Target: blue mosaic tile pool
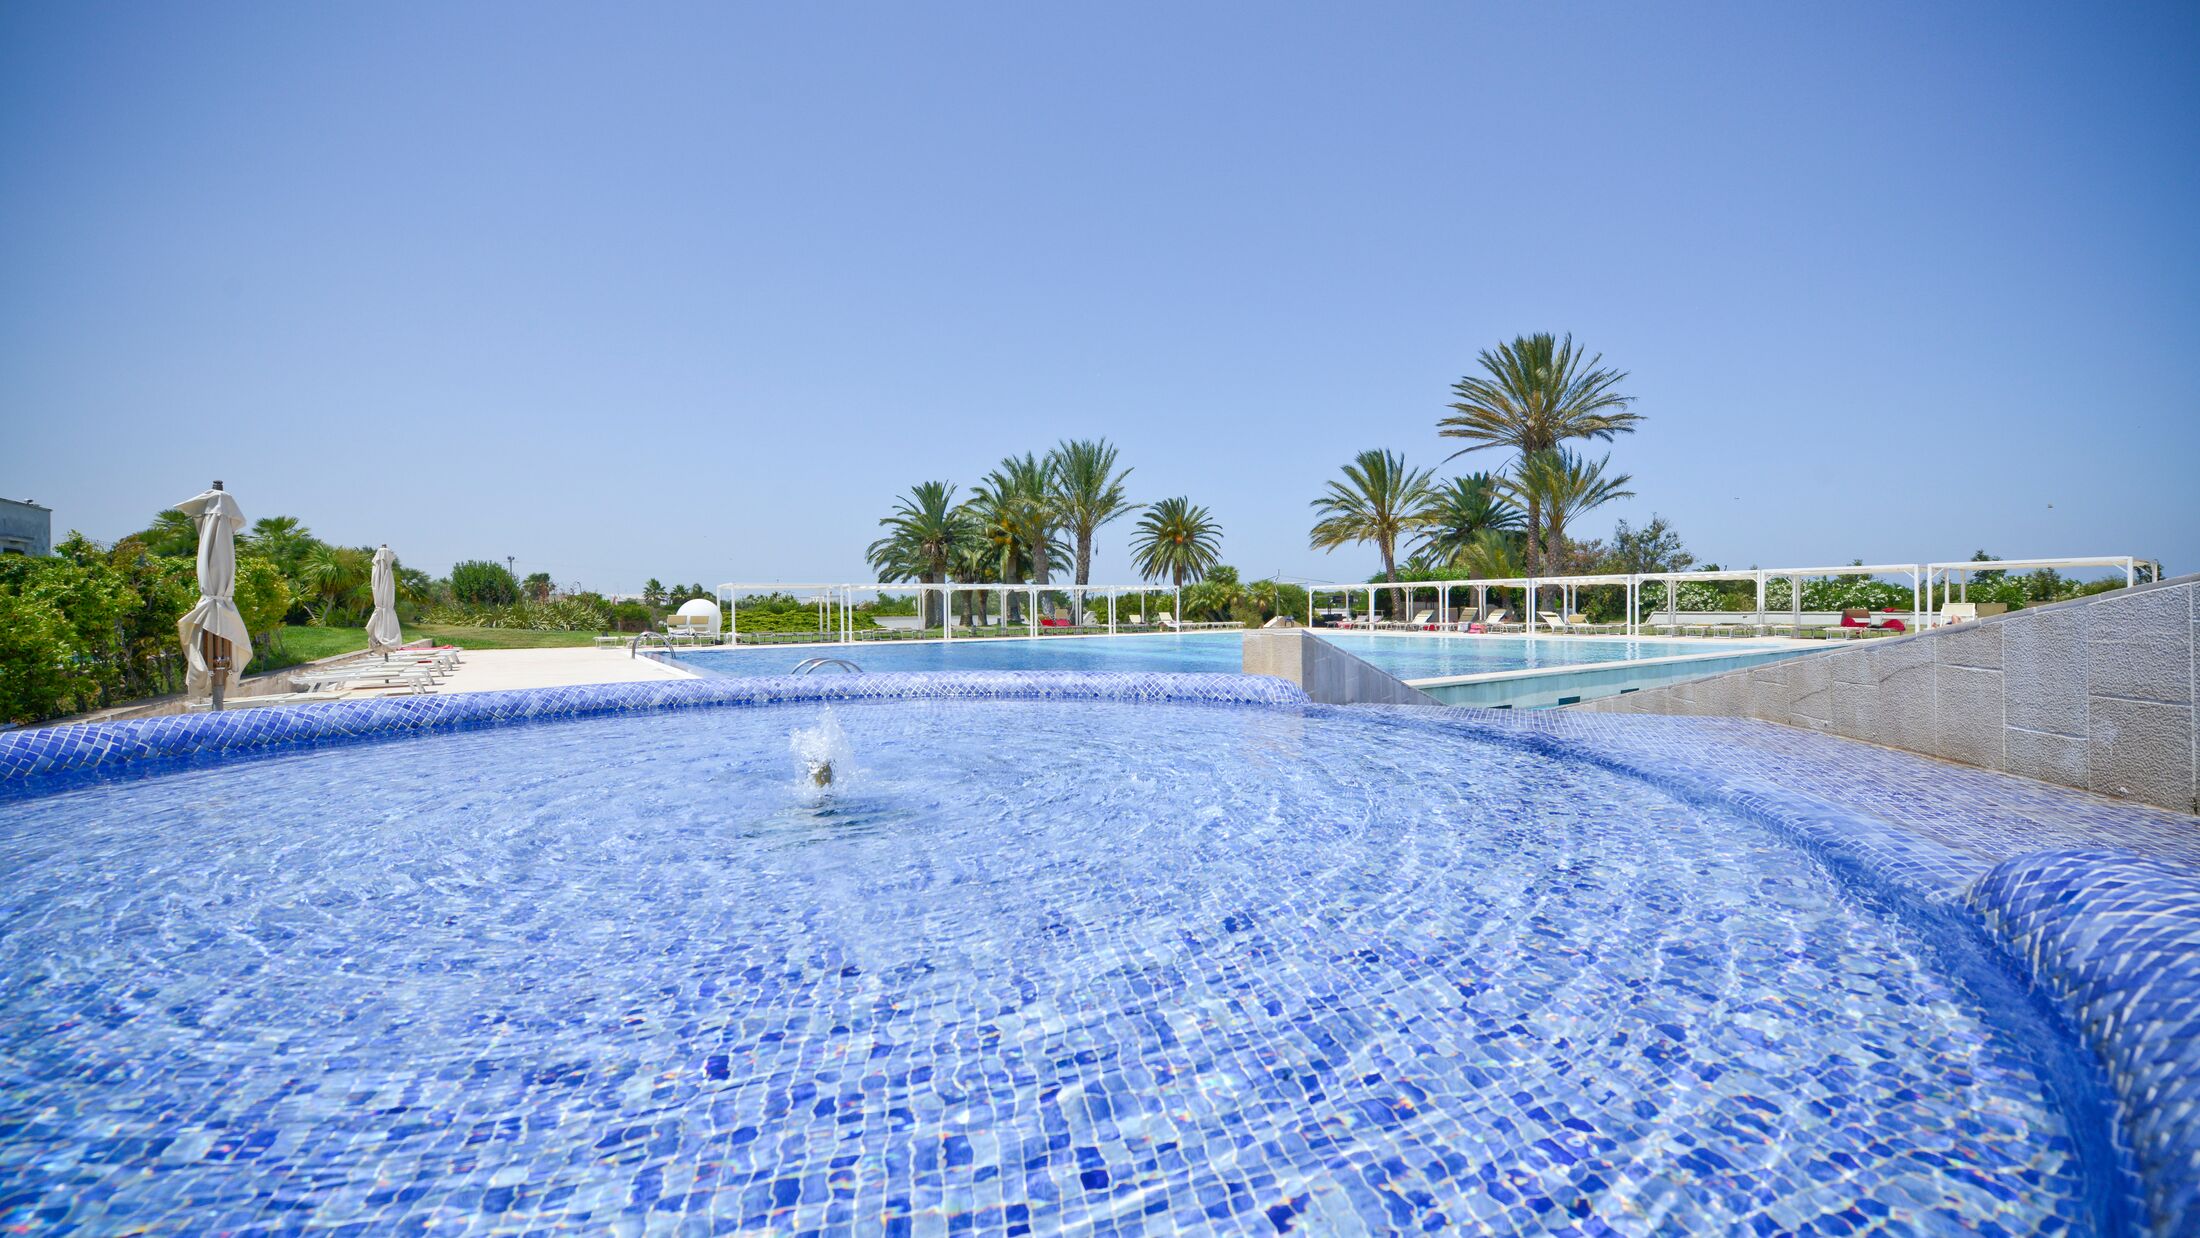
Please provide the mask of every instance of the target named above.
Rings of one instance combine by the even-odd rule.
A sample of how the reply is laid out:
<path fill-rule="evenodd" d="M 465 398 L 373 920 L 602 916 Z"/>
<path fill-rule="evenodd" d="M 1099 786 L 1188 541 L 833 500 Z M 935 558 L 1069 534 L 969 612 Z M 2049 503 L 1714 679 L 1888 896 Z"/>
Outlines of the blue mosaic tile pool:
<path fill-rule="evenodd" d="M 2109 1116 L 2116 1102 L 2099 1064 L 1981 933 L 1903 909 L 1895 889 L 1804 845 L 1810 804 L 1708 802 L 1720 790 L 1505 720 L 1473 735 L 1456 720 L 1310 708 L 1290 693 L 1230 676 L 1162 684 L 995 681 L 952 685 L 962 700 L 888 677 L 805 682 L 792 692 L 834 697 L 855 762 L 829 799 L 804 791 L 788 749 L 827 705 L 812 699 L 770 709 L 681 710 L 682 704 L 759 703 L 721 683 L 446 699 L 384 720 L 431 728 L 406 739 L 289 751 L 372 731 L 338 706 L 230 718 L 225 740 L 263 748 L 260 760 L 140 760 L 134 776 L 48 774 L 0 803 L 0 1224 L 93 1230 L 491 1228 L 1127 1233 L 1448 1228 L 1482 1232 L 2116 1232 L 2140 1209 Z M 1980 865 L 1962 854 L 1822 813 L 1816 824 L 1883 863 L 1897 857 L 1921 891 L 1973 881 Z M 144 735 L 0 741 L 0 765 L 34 747 L 156 758 Z M 192 753 L 207 720 L 159 735 L 159 752 Z M 615 714 L 470 729 L 558 712 Z"/>

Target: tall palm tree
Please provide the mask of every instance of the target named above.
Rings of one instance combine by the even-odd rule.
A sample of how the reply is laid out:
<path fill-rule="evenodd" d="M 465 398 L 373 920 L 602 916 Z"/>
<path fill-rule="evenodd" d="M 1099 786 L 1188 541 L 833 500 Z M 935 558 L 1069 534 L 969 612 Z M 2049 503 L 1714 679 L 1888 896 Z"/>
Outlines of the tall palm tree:
<path fill-rule="evenodd" d="M 1330 481 L 1325 495 L 1311 502 L 1320 517 L 1310 531 L 1311 548 L 1325 550 L 1353 543 L 1373 542 L 1380 551 L 1386 582 L 1396 584 L 1396 551 L 1400 537 L 1424 524 L 1431 495 L 1430 470 L 1410 470 L 1402 456 L 1387 450 L 1368 450 L 1344 467 L 1344 481 Z"/>
<path fill-rule="evenodd" d="M 867 561 L 887 580 L 914 579 L 923 584 L 943 584 L 959 547 L 973 536 L 968 516 L 954 503 L 955 485 L 944 481 L 926 481 L 915 486 L 880 523 L 888 533 L 867 547 Z M 930 626 L 934 596 L 927 590 L 924 626 Z"/>
<path fill-rule="evenodd" d="M 1520 529 L 1522 513 L 1505 498 L 1499 479 L 1486 472 L 1453 478 L 1447 485 L 1437 488 L 1424 512 L 1428 522 L 1414 553 L 1425 557 L 1431 567 L 1441 570 L 1454 562 L 1485 531 L 1510 532 Z"/>
<path fill-rule="evenodd" d="M 1132 469 L 1115 470 L 1119 450 L 1104 438 L 1097 440 L 1073 440 L 1061 442 L 1049 455 L 1047 462 L 1054 486 L 1055 503 L 1064 530 L 1074 542 L 1074 584 L 1088 586 L 1097 530 L 1132 510 L 1122 484 Z M 1083 596 L 1081 592 L 1073 599 L 1073 618 L 1078 624 L 1083 622 Z"/>
<path fill-rule="evenodd" d="M 1001 515 L 1029 558 L 1030 579 L 1041 586 L 1049 583 L 1051 564 L 1058 551 L 1058 535 L 1062 522 L 1050 464 L 1029 453 L 1019 457 L 1005 457 L 997 468 L 987 474 L 975 491 L 976 499 Z"/>
<path fill-rule="evenodd" d="M 1610 456 L 1592 462 L 1568 449 L 1561 448 L 1532 453 L 1522 460 L 1515 476 L 1504 480 L 1505 491 L 1518 505 L 1543 514 L 1546 561 L 1555 564 L 1563 558 L 1566 527 L 1575 517 L 1620 498 L 1633 497 L 1633 492 L 1625 488 L 1632 481 L 1631 474 L 1606 475 Z"/>
<path fill-rule="evenodd" d="M 1219 563 L 1221 527 L 1206 507 L 1192 504 L 1186 495 L 1161 500 L 1147 508 L 1136 525 L 1131 544 L 1133 564 L 1145 580 L 1167 579 L 1177 587 L 1200 580 Z"/>
<path fill-rule="evenodd" d="M 1437 422 L 1439 435 L 1468 441 L 1455 455 L 1492 447 L 1511 447 L 1523 459 L 1576 438 L 1612 439 L 1617 433 L 1633 431 L 1642 416 L 1626 411 L 1634 399 L 1615 390 L 1628 374 L 1603 367 L 1601 354 L 1586 356 L 1575 348 L 1570 334 L 1561 339 L 1545 333 L 1521 337 L 1478 355 L 1484 374 L 1465 376 L 1454 385 L 1453 413 Z M 1535 507 L 1526 508 L 1527 575 L 1537 574 L 1544 514 Z"/>

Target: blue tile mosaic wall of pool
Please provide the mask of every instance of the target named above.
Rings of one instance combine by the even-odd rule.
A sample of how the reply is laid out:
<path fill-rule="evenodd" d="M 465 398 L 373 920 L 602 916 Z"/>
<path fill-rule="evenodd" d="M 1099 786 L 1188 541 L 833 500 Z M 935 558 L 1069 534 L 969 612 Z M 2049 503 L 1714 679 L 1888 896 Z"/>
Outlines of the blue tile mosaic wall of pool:
<path fill-rule="evenodd" d="M 1285 683 L 1230 676 L 1006 675 L 658 683 L 374 702 L 0 734 L 0 842 L 35 845 L 0 908 L 0 1226 L 207 1230 L 455 1228 L 1114 1233 L 1439 1228 L 1486 1232 L 1931 1232 L 1959 1218 L 1979 1232 L 2093 1232 L 2144 1217 L 2157 1233 L 2200 1227 L 2200 889 L 2171 822 L 2057 791 L 2070 830 L 2132 828 L 2155 855 L 2040 849 L 2030 810 L 2006 787 L 1985 824 L 1888 812 L 1888 756 L 1857 745 L 1800 746 L 1753 723 L 1313 707 Z M 2085 1119 L 2044 1098 L 2084 1091 L 1990 1012 L 1997 974 L 1944 942 L 1975 930 L 2003 946 L 2100 1055 L 2129 1150 L 2088 1145 Z M 808 803 L 776 781 L 787 726 L 844 701 L 863 793 Z M 217 813 L 235 787 L 294 788 L 309 770 L 311 793 L 259 826 Z M 775 870 L 731 913 L 698 873 L 733 860 Z M 719 859 L 707 829 L 761 786 L 776 798 Z M 880 862 L 903 814 L 943 832 L 940 846 Z M 1869 1050 L 1814 993 L 1847 991 L 1843 1001 L 1878 1011 Z M 576 989 L 558 943 L 596 941 L 605 974 Z M 1753 901 L 1779 905 L 1799 935 L 1784 949 L 1748 920 Z M 769 704 L 712 721 L 736 742 L 703 743 L 682 709 Z M 439 858 L 443 834 L 398 809 L 433 804 L 443 830 L 495 844 Z M 253 1017 L 229 986 L 183 983 L 194 962 L 292 1020 Z M 372 829 L 313 835 L 335 804 L 365 806 Z M 578 897 L 648 885 L 617 922 Z M 1466 854 L 1457 821 L 1505 834 L 1496 852 Z M 1072 837 L 994 839 L 1041 815 Z M 904 754 L 959 726 L 977 749 Z M 96 810 L 109 797 L 148 809 L 143 827 Z M 1722 989 L 1744 959 L 1778 983 Z M 321 848 L 286 868 L 284 828 Z M 1851 787 L 1886 820 L 1828 804 Z M 570 832 L 607 815 L 622 823 L 601 840 Z M 1849 1066 L 1799 1070 L 1803 1046 Z M 2104 1164 L 2136 1166 L 2143 1202 Z M 408 729 L 452 735 L 363 748 Z M 569 827 L 521 838 L 504 820 Z M 393 776 L 417 798 L 377 804 Z M 864 915 L 909 917 L 884 938 Z M 427 1060 L 393 1070 L 389 1042 Z M 585 767 L 609 784 L 566 786 Z"/>

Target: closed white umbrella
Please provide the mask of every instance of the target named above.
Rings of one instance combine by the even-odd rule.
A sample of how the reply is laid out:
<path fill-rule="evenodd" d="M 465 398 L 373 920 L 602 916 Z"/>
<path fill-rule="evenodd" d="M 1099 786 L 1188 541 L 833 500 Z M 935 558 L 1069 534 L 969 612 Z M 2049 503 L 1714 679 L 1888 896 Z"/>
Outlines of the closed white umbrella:
<path fill-rule="evenodd" d="M 252 656 L 252 646 L 243 620 L 234 602 L 236 571 L 234 536 L 245 524 L 240 508 L 217 480 L 212 488 L 176 506 L 196 521 L 199 533 L 197 571 L 201 595 L 196 605 L 179 620 L 178 628 L 187 659 L 186 687 L 190 696 L 212 691 L 218 706 L 223 691 L 234 686 Z M 217 676 L 214 660 L 225 660 Z"/>
<path fill-rule="evenodd" d="M 385 543 L 376 552 L 372 560 L 371 590 L 374 608 L 367 625 L 370 650 L 393 648 L 403 643 L 400 623 L 395 609 L 396 593 L 394 574 L 395 555 Z"/>

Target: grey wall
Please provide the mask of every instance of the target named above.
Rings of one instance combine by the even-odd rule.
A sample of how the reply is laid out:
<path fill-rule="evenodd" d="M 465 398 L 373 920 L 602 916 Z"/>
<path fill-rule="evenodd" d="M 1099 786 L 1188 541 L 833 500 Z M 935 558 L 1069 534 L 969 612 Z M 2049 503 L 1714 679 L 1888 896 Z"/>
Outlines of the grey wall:
<path fill-rule="evenodd" d="M 1579 710 L 1749 717 L 1839 735 L 2189 813 L 2200 813 L 2200 739 L 2195 730 L 2196 650 L 2200 650 L 2200 574 L 1904 637 L 1876 639 L 1758 667 L 1571 706 Z"/>
<path fill-rule="evenodd" d="M 1438 701 L 1343 649 L 1301 629 L 1252 630 L 1245 633 L 1242 666 L 1245 673 L 1276 676 L 1297 683 L 1313 701 L 1325 704 L 1395 704 L 1441 706 Z"/>
<path fill-rule="evenodd" d="M 0 499 L 0 552 L 43 556 L 51 552 L 51 511 L 37 504 L 16 500 Z"/>

